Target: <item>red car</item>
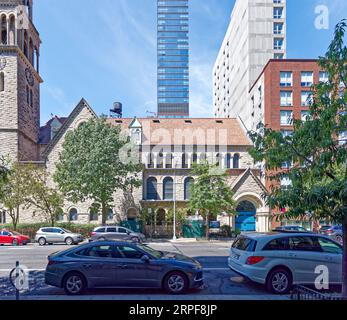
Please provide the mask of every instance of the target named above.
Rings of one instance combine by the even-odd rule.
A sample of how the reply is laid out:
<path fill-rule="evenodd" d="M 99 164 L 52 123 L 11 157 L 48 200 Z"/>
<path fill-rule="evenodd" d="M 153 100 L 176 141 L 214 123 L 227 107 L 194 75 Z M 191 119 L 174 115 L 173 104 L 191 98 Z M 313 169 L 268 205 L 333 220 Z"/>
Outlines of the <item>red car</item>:
<path fill-rule="evenodd" d="M 0 231 L 0 245 L 9 244 L 16 246 L 19 245 L 26 245 L 30 242 L 30 238 L 27 236 L 19 234 L 18 232 L 12 231 L 2 230 L 4 231 Z"/>

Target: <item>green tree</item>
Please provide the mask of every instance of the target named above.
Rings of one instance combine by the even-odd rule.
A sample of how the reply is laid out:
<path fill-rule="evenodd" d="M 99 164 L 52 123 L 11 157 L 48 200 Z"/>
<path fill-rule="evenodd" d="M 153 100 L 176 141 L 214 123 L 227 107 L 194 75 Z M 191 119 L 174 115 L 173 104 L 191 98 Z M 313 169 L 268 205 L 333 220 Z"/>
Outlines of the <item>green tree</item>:
<path fill-rule="evenodd" d="M 197 176 L 191 190 L 191 198 L 189 202 L 189 207 L 192 212 L 198 211 L 204 218 L 206 222 L 206 236 L 208 239 L 209 233 L 209 223 L 210 219 L 215 219 L 217 215 L 223 212 L 231 213 L 235 213 L 235 202 L 233 199 L 233 193 L 230 187 L 227 183 L 227 173 L 216 166 L 207 162 L 200 164 L 194 164 L 193 167 L 192 173 Z"/>
<path fill-rule="evenodd" d="M 112 207 L 114 193 L 121 191 L 131 192 L 134 187 L 140 186 L 141 182 L 138 178 L 138 174 L 142 168 L 139 164 L 138 154 L 135 147 L 131 144 L 129 138 L 122 135 L 119 127 L 108 124 L 104 118 L 92 119 L 82 125 L 77 129 L 67 134 L 63 146 L 63 151 L 61 152 L 54 178 L 60 189 L 67 198 L 74 203 L 83 202 L 89 199 L 93 200 L 93 203 L 100 206 L 102 213 L 102 224 L 106 223 L 108 208 Z"/>
<path fill-rule="evenodd" d="M 0 184 L 0 201 L 7 210 L 8 214 L 12 221 L 13 229 L 16 231 L 20 216 L 20 207 L 27 205 L 27 198 L 29 190 L 28 185 L 28 181 L 30 176 L 30 172 L 26 166 L 15 162 L 7 172 L 6 182 Z"/>
<path fill-rule="evenodd" d="M 63 213 L 64 199 L 61 193 L 59 193 L 56 189 L 48 187 L 47 181 L 48 179 L 48 174 L 45 168 L 30 166 L 30 173 L 28 179 L 27 184 L 31 186 L 27 198 L 27 208 L 34 208 L 33 214 L 43 217 L 46 222 L 51 224 L 51 226 L 55 226 L 58 216 Z"/>
<path fill-rule="evenodd" d="M 319 63 L 320 67 L 328 72 L 329 82 L 315 85 L 312 89 L 312 102 L 309 108 L 309 115 L 305 121 L 295 120 L 293 134 L 284 138 L 280 133 L 259 124 L 259 132 L 249 132 L 255 147 L 250 151 L 254 159 L 260 162 L 264 161 L 266 169 L 270 172 L 268 179 L 272 181 L 272 188 L 266 199 L 271 208 L 286 208 L 286 212 L 282 216 L 290 219 L 307 216 L 317 220 L 326 219 L 343 224 L 343 297 L 347 299 L 347 159 L 347 153 L 346 142 L 343 138 L 347 130 L 347 115 L 346 111 L 347 95 L 346 91 L 347 77 L 347 49 L 343 42 L 347 23 L 343 21 L 336 26 L 334 38 L 325 56 L 320 58 Z M 281 178 L 287 178 L 290 184 L 284 188 L 279 186 Z M 288 170 L 281 169 L 283 162 L 293 163 L 293 167 Z"/>

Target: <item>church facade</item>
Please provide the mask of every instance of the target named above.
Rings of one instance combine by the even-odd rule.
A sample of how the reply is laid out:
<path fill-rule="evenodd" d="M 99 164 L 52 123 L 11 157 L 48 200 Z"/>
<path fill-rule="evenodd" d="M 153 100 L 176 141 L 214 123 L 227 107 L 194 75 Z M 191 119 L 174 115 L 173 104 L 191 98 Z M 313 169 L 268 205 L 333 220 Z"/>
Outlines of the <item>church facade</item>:
<path fill-rule="evenodd" d="M 167 227 L 167 217 L 175 205 L 178 210 L 187 207 L 190 196 L 190 188 L 196 178 L 192 173 L 192 165 L 207 160 L 227 172 L 229 185 L 233 192 L 237 207 L 237 216 L 230 218 L 221 212 L 218 218 L 222 224 L 230 224 L 232 228 L 244 231 L 268 231 L 271 225 L 270 210 L 266 205 L 262 196 L 266 191 L 261 179 L 261 173 L 255 166 L 248 152 L 251 143 L 238 119 L 197 119 L 191 118 L 181 119 L 133 118 L 116 119 L 110 118 L 106 120 L 112 126 L 120 126 L 122 131 L 130 136 L 133 142 L 139 146 L 140 158 L 144 168 L 141 175 L 142 185 L 129 194 L 119 191 L 115 191 L 113 207 L 109 208 L 108 223 L 112 224 L 127 220 L 141 219 L 144 210 L 152 210 L 159 233 Z M 40 85 L 42 81 L 39 71 L 39 52 L 41 40 L 32 20 L 32 0 L 0 0 L 0 10 L 1 41 L 0 48 L 0 156 L 10 157 L 11 161 L 34 162 L 45 167 L 52 178 L 62 149 L 66 133 L 77 128 L 82 123 L 97 117 L 91 106 L 83 98 L 67 118 L 54 117 L 44 126 L 40 128 Z M 101 216 L 92 210 L 92 201 L 83 203 L 65 203 L 64 212 L 58 220 L 67 222 L 101 224 Z M 33 217 L 33 213 L 28 210 L 22 210 L 19 223 L 41 222 L 39 217 Z M 0 222 L 10 222 L 5 213 Z M 48 185 L 52 187 L 56 187 L 51 177 Z M 202 218 L 197 214 L 193 214 L 192 219 Z"/>

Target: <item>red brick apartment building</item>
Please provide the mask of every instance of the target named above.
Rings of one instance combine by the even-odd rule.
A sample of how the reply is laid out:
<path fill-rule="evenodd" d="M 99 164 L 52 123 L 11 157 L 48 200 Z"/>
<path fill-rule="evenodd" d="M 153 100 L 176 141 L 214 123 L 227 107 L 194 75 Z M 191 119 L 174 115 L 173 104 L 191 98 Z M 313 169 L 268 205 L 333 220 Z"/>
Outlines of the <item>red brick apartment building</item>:
<path fill-rule="evenodd" d="M 312 85 L 322 81 L 327 81 L 328 75 L 318 66 L 318 60 L 308 59 L 286 59 L 284 60 L 269 60 L 258 78 L 250 89 L 250 107 L 252 120 L 247 122 L 252 124 L 252 130 L 256 130 L 257 123 L 261 122 L 274 130 L 281 130 L 284 135 L 290 134 L 293 131 L 292 118 L 304 120 L 309 108 L 309 104 Z M 270 181 L 268 180 L 264 182 L 268 190 L 270 187 Z M 285 185 L 288 181 L 283 180 L 281 184 Z"/>

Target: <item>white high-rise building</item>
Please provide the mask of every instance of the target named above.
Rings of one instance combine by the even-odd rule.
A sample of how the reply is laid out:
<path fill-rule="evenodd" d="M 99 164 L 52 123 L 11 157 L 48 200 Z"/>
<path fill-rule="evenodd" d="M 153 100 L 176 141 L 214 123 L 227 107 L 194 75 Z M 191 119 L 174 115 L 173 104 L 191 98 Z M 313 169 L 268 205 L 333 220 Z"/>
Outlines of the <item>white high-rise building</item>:
<path fill-rule="evenodd" d="M 231 15 L 231 20 L 215 64 L 213 72 L 213 83 L 214 115 L 217 117 L 240 117 L 246 127 L 250 129 L 252 126 L 251 105 L 249 97 L 249 91 L 267 63 L 271 59 L 286 59 L 286 0 L 236 0 L 235 6 Z"/>

